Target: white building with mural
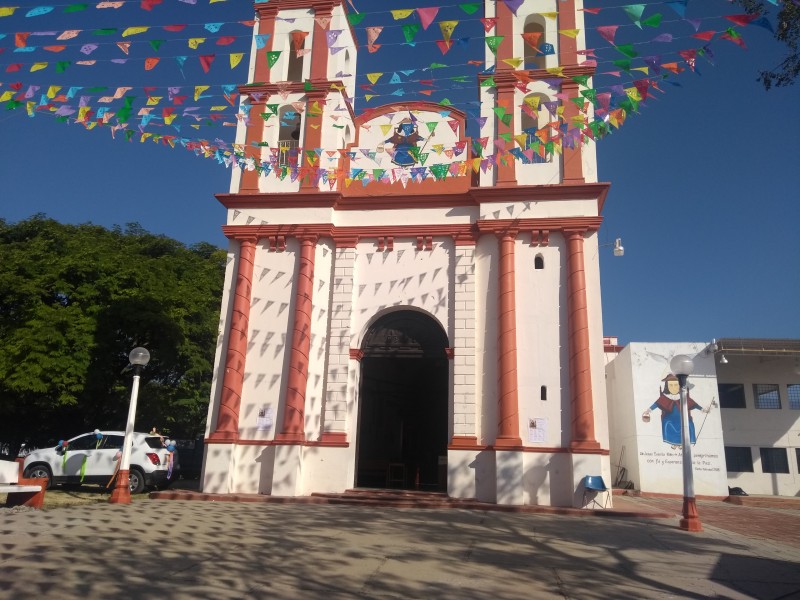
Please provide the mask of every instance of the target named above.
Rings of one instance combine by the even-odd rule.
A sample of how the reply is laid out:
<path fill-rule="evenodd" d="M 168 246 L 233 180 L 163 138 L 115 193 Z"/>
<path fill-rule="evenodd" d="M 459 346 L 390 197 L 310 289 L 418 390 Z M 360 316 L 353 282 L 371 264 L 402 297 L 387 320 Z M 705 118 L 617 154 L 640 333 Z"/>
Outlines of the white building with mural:
<path fill-rule="evenodd" d="M 695 371 L 688 379 L 692 424 L 694 485 L 697 496 L 724 497 L 729 495 L 729 488 L 740 488 L 749 495 L 800 496 L 800 341 L 724 338 L 710 343 L 630 343 L 622 349 L 613 338 L 606 338 L 607 361 L 606 380 L 609 411 L 613 483 L 621 487 L 631 487 L 643 493 L 681 495 L 683 491 L 680 437 L 669 434 L 669 421 L 677 410 L 676 395 L 669 393 L 670 359 L 677 354 L 685 354 L 694 359 Z"/>
<path fill-rule="evenodd" d="M 527 53 L 517 41 L 486 52 L 486 65 L 496 66 L 492 89 L 480 86 L 489 141 L 483 153 L 465 133 L 465 114 L 430 102 L 395 103 L 356 114 L 350 89 L 336 79 L 343 68 L 356 73 L 355 46 L 342 0 L 275 0 L 258 4 L 257 34 L 267 46 L 253 54 L 249 84 L 240 88 L 251 106 L 249 122 L 241 122 L 237 142 L 248 151 L 245 170 L 234 172 L 230 193 L 218 196 L 228 213 L 224 233 L 231 240 L 207 430 L 201 489 L 210 493 L 255 493 L 289 497 L 369 487 L 447 491 L 450 496 L 514 505 L 577 506 L 582 502 L 581 478 L 600 474 L 610 481 L 609 426 L 605 394 L 597 231 L 609 185 L 597 182 L 594 149 L 582 143 L 563 143 L 561 124 L 576 124 L 577 77 L 594 73 L 585 61 L 583 36 L 556 36 L 557 29 L 584 31 L 581 0 L 523 1 L 514 14 L 504 2 L 485 2 L 485 16 L 497 20 L 497 33 L 514 40 L 531 31 L 554 50 L 543 63 L 533 55 L 527 68 L 512 69 L 514 53 Z M 563 69 L 560 96 L 541 82 L 555 65 Z M 514 139 L 515 154 L 493 145 L 498 140 Z M 558 23 L 544 25 L 544 13 L 558 13 Z M 336 22 L 336 54 L 329 43 Z M 564 110 L 540 109 L 555 102 Z M 527 106 L 504 112 L 498 106 Z"/>

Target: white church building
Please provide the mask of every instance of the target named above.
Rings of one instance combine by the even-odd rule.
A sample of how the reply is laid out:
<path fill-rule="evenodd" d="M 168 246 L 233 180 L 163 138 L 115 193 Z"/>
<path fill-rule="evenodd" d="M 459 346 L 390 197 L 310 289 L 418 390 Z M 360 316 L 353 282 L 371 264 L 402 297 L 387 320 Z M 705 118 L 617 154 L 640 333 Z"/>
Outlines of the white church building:
<path fill-rule="evenodd" d="M 482 153 L 466 135 L 466 115 L 431 102 L 400 102 L 356 113 L 352 100 L 357 64 L 356 46 L 343 0 L 274 0 L 259 4 L 248 83 L 239 89 L 252 107 L 236 133 L 246 167 L 233 170 L 230 193 L 217 196 L 228 212 L 224 232 L 230 242 L 201 482 L 204 493 L 250 493 L 292 497 L 364 487 L 440 491 L 454 497 L 511 505 L 581 506 L 583 476 L 598 475 L 612 481 L 601 310 L 598 231 L 609 184 L 598 182 L 594 143 L 565 143 L 559 124 L 573 122 L 579 108 L 565 98 L 579 96 L 573 77 L 594 73 L 582 54 L 584 39 L 558 35 L 557 30 L 583 30 L 582 0 L 524 0 L 515 15 L 505 2 L 485 1 L 485 18 L 497 18 L 496 34 L 505 37 L 496 54 L 486 49 L 486 67 L 494 66 L 493 86 L 479 86 L 486 143 Z M 556 52 L 542 57 L 527 50 L 522 33 L 537 32 Z M 511 135 L 527 160 L 516 160 L 501 141 Z M 560 93 L 546 83 L 554 67 L 562 67 Z M 556 100 L 563 109 L 555 119 L 545 106 Z M 527 64 L 514 71 L 513 57 L 527 57 Z M 334 53 L 329 44 L 331 30 L 337 31 Z M 558 11 L 557 21 L 540 16 Z"/>

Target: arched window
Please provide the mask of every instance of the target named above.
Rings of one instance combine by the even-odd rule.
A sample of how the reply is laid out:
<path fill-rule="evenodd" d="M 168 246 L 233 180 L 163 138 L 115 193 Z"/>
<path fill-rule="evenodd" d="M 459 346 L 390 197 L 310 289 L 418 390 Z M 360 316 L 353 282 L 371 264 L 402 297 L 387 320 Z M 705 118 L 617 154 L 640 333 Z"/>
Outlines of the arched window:
<path fill-rule="evenodd" d="M 534 260 L 534 267 L 537 271 L 538 270 L 544 269 L 544 260 L 542 256 L 543 255 L 537 255 Z"/>
<path fill-rule="evenodd" d="M 526 20 L 523 33 L 532 35 L 525 35 L 525 52 L 524 57 L 526 69 L 544 69 L 546 66 L 546 56 L 536 49 L 541 47 L 546 42 L 545 35 L 545 25 L 544 18 L 540 15 L 530 15 Z M 535 49 L 529 41 L 535 41 Z"/>
<path fill-rule="evenodd" d="M 343 145 L 342 147 L 345 148 L 352 142 L 352 131 L 350 126 L 349 124 L 345 126 L 344 132 Z"/>
<path fill-rule="evenodd" d="M 298 31 L 292 31 L 289 36 L 290 45 L 288 53 L 288 62 L 287 81 L 294 82 L 302 81 L 303 75 L 304 57 L 302 51 L 305 46 L 305 42 L 306 32 Z"/>
<path fill-rule="evenodd" d="M 279 157 L 278 164 L 281 166 L 287 166 L 292 162 L 292 157 L 296 157 L 296 151 L 299 146 L 299 142 L 301 130 L 301 116 L 292 105 L 287 105 L 280 108 L 278 115 L 280 124 L 278 145 L 279 151 Z"/>
<path fill-rule="evenodd" d="M 540 391 L 540 396 L 541 400 L 546 401 L 547 399 L 547 386 L 542 385 Z"/>
<path fill-rule="evenodd" d="M 351 68 L 351 58 L 350 51 L 346 49 L 344 56 L 344 66 L 343 73 L 347 76 L 351 76 L 353 75 L 350 70 Z"/>
<path fill-rule="evenodd" d="M 543 140 L 535 133 L 549 122 L 548 110 L 545 106 L 545 102 L 550 102 L 550 98 L 544 94 L 538 93 L 534 93 L 525 97 L 521 106 L 521 115 L 520 122 L 521 132 L 527 135 L 527 139 L 526 150 L 530 148 L 534 148 L 532 163 L 546 163 L 552 161 L 552 153 L 545 152 Z"/>

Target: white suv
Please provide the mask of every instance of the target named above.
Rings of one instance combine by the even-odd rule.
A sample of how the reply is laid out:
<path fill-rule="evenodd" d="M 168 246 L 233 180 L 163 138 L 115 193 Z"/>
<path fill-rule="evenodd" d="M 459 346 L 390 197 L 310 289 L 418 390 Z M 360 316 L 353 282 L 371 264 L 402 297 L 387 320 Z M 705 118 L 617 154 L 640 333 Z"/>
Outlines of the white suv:
<path fill-rule="evenodd" d="M 82 434 L 66 441 L 66 450 L 61 446 L 54 448 L 34 450 L 24 458 L 24 476 L 34 478 L 48 478 L 48 486 L 66 483 L 95 483 L 112 487 L 111 481 L 115 474 L 124 439 L 124 431 L 97 431 L 92 433 Z M 147 487 L 164 487 L 173 479 L 177 478 L 177 472 L 170 472 L 170 453 L 164 445 L 160 436 L 133 432 L 132 437 L 132 449 L 130 461 L 130 493 L 140 493 Z"/>

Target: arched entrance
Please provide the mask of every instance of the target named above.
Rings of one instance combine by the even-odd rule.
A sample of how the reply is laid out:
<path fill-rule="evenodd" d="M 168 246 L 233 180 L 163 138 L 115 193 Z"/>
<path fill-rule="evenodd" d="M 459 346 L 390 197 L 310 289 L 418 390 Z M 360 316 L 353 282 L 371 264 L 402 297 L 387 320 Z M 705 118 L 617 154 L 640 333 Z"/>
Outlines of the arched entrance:
<path fill-rule="evenodd" d="M 380 318 L 371 326 L 362 344 L 360 408 L 356 478 L 356 486 L 363 487 L 433 490 L 446 491 L 446 463 L 439 458 L 447 455 L 448 432 L 449 362 L 446 353 L 448 339 L 438 322 L 423 313 L 407 310 L 390 313 Z"/>

